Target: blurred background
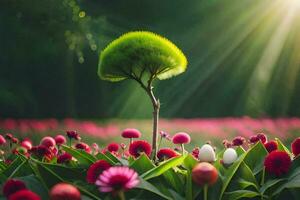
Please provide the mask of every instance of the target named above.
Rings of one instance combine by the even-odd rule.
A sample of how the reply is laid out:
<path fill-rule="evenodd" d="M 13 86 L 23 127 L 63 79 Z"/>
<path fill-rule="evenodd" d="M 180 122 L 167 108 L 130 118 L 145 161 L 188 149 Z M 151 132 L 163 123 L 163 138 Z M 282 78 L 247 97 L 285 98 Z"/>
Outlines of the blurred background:
<path fill-rule="evenodd" d="M 129 31 L 138 30 L 152 31 L 167 37 L 183 50 L 189 61 L 188 70 L 178 77 L 155 83 L 155 93 L 162 103 L 161 117 L 166 119 L 187 118 L 217 118 L 218 123 L 223 124 L 219 129 L 223 132 L 225 120 L 237 120 L 249 131 L 267 129 L 274 134 L 266 124 L 282 134 L 280 127 L 295 129 L 300 127 L 300 84 L 300 0 L 189 0 L 171 0 L 159 1 L 133 0 L 129 1 L 89 0 L 39 0 L 0 0 L 0 104 L 1 130 L 24 129 L 24 132 L 42 126 L 37 119 L 52 121 L 55 130 L 55 123 L 66 122 L 78 123 L 82 120 L 95 120 L 104 126 L 95 126 L 93 130 L 96 135 L 99 127 L 105 133 L 119 130 L 123 127 L 130 125 L 144 128 L 151 125 L 151 105 L 147 97 L 134 81 L 125 81 L 118 83 L 112 83 L 99 80 L 96 74 L 99 54 L 104 47 L 115 38 Z M 260 124 L 254 127 L 244 124 L 248 119 Z M 120 119 L 127 123 L 115 127 L 111 124 L 119 123 Z M 132 119 L 145 119 L 146 126 L 140 121 L 132 121 Z M 197 127 L 208 130 L 201 122 Z M 196 122 L 192 120 L 184 120 L 188 123 Z M 191 123 L 182 129 L 191 127 Z M 239 128 L 236 134 L 242 134 Z M 218 126 L 212 123 L 210 127 Z"/>

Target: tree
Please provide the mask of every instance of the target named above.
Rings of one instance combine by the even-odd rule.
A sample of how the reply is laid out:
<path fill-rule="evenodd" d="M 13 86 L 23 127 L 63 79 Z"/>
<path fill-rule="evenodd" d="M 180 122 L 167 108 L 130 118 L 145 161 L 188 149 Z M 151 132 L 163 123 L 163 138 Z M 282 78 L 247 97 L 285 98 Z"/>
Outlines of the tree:
<path fill-rule="evenodd" d="M 98 68 L 98 74 L 101 79 L 115 82 L 127 79 L 131 79 L 137 81 L 146 92 L 150 98 L 153 106 L 153 124 L 152 153 L 152 158 L 155 159 L 157 148 L 157 141 L 158 123 L 160 104 L 159 99 L 156 98 L 153 92 L 153 81 L 156 79 L 162 80 L 167 79 L 182 73 L 186 70 L 187 64 L 187 59 L 180 49 L 167 39 L 153 33 L 144 31 L 138 31 L 134 32 L 130 32 L 123 35 L 109 44 L 101 53 Z"/>

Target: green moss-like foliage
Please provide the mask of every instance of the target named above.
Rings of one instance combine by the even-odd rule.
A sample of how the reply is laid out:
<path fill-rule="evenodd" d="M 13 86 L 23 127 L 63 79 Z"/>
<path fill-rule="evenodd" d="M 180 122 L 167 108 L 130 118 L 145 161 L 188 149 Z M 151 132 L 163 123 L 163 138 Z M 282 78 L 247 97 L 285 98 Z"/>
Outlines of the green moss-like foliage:
<path fill-rule="evenodd" d="M 149 78 L 151 75 L 152 78 L 165 79 L 175 76 L 185 71 L 187 66 L 187 60 L 183 53 L 171 42 L 167 39 L 153 33 L 144 31 L 138 31 L 134 32 L 130 32 L 123 35 L 109 44 L 101 53 L 98 69 L 98 74 L 101 79 L 112 81 L 118 81 L 133 77 L 139 78 L 140 80 Z"/>

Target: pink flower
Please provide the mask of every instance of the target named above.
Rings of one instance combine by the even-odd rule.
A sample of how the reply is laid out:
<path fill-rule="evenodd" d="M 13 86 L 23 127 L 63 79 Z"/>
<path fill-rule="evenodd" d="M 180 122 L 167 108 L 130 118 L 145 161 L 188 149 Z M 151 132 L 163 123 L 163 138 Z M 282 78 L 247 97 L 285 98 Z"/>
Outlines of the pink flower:
<path fill-rule="evenodd" d="M 56 135 L 55 137 L 55 141 L 57 145 L 61 145 L 66 143 L 66 138 L 62 135 Z"/>
<path fill-rule="evenodd" d="M 87 153 L 91 153 L 89 152 L 91 151 L 89 145 L 85 143 L 81 142 L 79 144 L 78 142 L 75 146 L 76 149 L 78 149 L 86 151 Z"/>
<path fill-rule="evenodd" d="M 21 143 L 21 146 L 27 149 L 28 150 L 30 150 L 32 147 L 32 142 L 30 140 L 26 139 L 27 140 L 23 140 Z"/>
<path fill-rule="evenodd" d="M 124 138 L 139 138 L 141 135 L 140 131 L 136 129 L 129 128 L 124 130 L 123 129 L 122 136 Z"/>
<path fill-rule="evenodd" d="M 174 144 L 186 144 L 190 143 L 191 139 L 189 135 L 190 134 L 188 134 L 184 132 L 178 132 L 180 133 L 176 133 L 173 137 L 173 140 L 172 140 Z"/>
<path fill-rule="evenodd" d="M 0 146 L 5 144 L 6 143 L 6 139 L 1 135 L 0 136 Z"/>
<path fill-rule="evenodd" d="M 133 188 L 138 185 L 139 181 L 138 178 L 138 174 L 133 170 L 129 168 L 124 166 L 120 167 L 116 166 L 117 167 L 111 167 L 103 172 L 99 177 L 95 183 L 99 188 L 100 192 L 111 192 L 126 191 Z"/>
<path fill-rule="evenodd" d="M 47 136 L 43 138 L 42 139 L 40 143 L 40 144 L 45 146 L 49 148 L 52 147 L 54 147 L 56 144 L 55 140 L 51 137 L 49 136 Z"/>

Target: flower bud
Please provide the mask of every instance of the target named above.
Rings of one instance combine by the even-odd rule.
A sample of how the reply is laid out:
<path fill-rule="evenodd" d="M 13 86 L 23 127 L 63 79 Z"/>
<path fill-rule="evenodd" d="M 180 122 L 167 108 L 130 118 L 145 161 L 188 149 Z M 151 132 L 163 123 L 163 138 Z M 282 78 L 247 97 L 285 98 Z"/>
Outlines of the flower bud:
<path fill-rule="evenodd" d="M 196 184 L 201 186 L 206 184 L 211 185 L 212 185 L 217 181 L 218 177 L 218 172 L 216 168 L 211 164 L 206 162 L 201 162 L 194 167 L 192 171 L 192 178 L 193 180 Z"/>
<path fill-rule="evenodd" d="M 237 153 L 236 153 L 235 149 L 231 148 L 227 148 L 224 153 L 223 156 L 223 162 L 225 165 L 229 165 L 236 161 L 238 157 Z"/>
<path fill-rule="evenodd" d="M 200 162 L 214 162 L 216 159 L 215 152 L 212 146 L 208 144 L 206 144 L 202 146 L 199 151 L 199 158 Z"/>

